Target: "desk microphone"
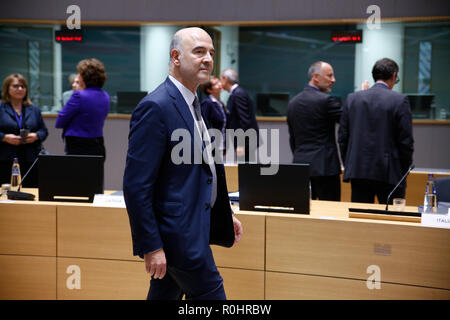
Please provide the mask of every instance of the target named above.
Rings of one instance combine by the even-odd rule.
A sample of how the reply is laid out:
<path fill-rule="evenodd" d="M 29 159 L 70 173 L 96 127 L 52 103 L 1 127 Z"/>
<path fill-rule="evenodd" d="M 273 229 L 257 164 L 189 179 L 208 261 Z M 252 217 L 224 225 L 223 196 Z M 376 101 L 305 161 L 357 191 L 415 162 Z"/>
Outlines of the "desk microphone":
<path fill-rule="evenodd" d="M 392 195 L 403 181 L 404 181 L 410 172 L 411 170 L 415 168 L 415 166 L 413 163 L 409 168 L 408 170 L 398 183 L 394 188 L 389 195 L 388 194 L 387 201 L 385 211 L 388 211 L 388 207 L 390 199 Z"/>
<path fill-rule="evenodd" d="M 35 196 L 34 194 L 24 192 L 20 192 L 20 189 L 24 180 L 31 171 L 39 159 L 39 157 L 36 157 L 36 158 L 30 167 L 25 174 L 20 184 L 19 183 L 18 191 L 13 191 L 11 190 L 7 191 L 7 195 L 8 199 L 13 200 L 34 200 Z M 42 151 L 38 154 L 42 154 L 43 150 L 40 150 Z"/>

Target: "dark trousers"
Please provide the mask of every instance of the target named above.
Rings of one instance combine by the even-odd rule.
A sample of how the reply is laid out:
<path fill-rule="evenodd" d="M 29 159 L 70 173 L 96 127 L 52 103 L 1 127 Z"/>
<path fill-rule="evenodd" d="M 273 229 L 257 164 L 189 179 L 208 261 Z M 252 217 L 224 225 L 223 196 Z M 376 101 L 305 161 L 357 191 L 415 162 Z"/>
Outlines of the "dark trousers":
<path fill-rule="evenodd" d="M 386 204 L 388 196 L 395 186 L 384 182 L 372 180 L 362 179 L 351 179 L 351 201 L 353 202 L 370 203 L 374 203 L 376 195 L 380 204 Z M 393 194 L 388 204 L 392 204 L 392 200 L 395 198 L 404 198 L 405 194 L 406 186 L 400 186 Z"/>
<path fill-rule="evenodd" d="M 335 175 L 331 176 L 324 176 L 310 177 L 311 187 L 311 200 L 317 200 L 340 201 L 341 193 L 340 179 L 340 175 Z"/>
<path fill-rule="evenodd" d="M 223 280 L 215 265 L 211 250 L 202 264 L 193 270 L 186 270 L 168 265 L 166 275 L 161 279 L 151 279 L 147 299 L 152 300 L 181 300 L 184 294 L 187 300 L 226 300 L 225 291 L 223 285 Z"/>

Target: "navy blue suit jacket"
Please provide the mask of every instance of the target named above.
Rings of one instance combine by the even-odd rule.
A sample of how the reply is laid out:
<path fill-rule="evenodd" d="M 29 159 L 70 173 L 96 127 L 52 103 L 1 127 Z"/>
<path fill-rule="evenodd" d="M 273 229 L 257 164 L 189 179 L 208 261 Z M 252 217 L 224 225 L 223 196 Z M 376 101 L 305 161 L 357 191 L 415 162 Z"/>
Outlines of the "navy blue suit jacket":
<path fill-rule="evenodd" d="M 253 105 L 253 103 L 248 94 L 242 87 L 238 86 L 232 93 L 229 97 L 227 105 L 230 113 L 229 119 L 229 123 L 228 128 L 236 130 L 237 129 L 242 129 L 245 131 L 249 129 L 255 129 L 258 133 L 258 126 L 255 115 L 255 111 Z"/>
<path fill-rule="evenodd" d="M 41 149 L 42 142 L 47 138 L 48 132 L 47 128 L 43 120 L 41 112 L 39 108 L 33 105 L 23 107 L 23 121 L 22 128 L 30 129 L 30 132 L 35 132 L 39 137 L 39 139 L 33 143 L 29 144 L 24 144 L 17 146 L 12 145 L 2 141 L 4 135 L 11 134 L 20 135 L 20 129 L 18 123 L 14 114 L 15 112 L 10 104 L 1 102 L 0 105 L 0 161 L 11 161 L 20 154 L 24 154 L 25 158 L 19 160 L 30 162 L 34 161 Z"/>
<path fill-rule="evenodd" d="M 208 95 L 201 103 L 201 108 L 204 119 L 206 121 L 210 124 L 211 128 L 213 128 L 217 129 L 221 131 L 222 130 L 222 126 L 226 125 L 227 119 L 226 121 L 227 116 L 228 116 L 223 107 L 224 106 L 218 106 Z M 222 112 L 218 109 L 221 108 L 225 114 L 225 120 L 222 113 Z"/>
<path fill-rule="evenodd" d="M 412 162 L 413 152 L 412 116 L 407 96 L 391 90 L 381 83 L 377 83 L 369 89 L 350 94 L 344 103 L 339 132 L 339 143 L 345 166 L 343 180 L 348 181 L 352 179 L 366 179 L 379 181 L 395 185 L 407 171 Z"/>
<path fill-rule="evenodd" d="M 335 98 L 310 86 L 306 86 L 303 91 L 298 94 L 289 102 L 287 110 L 287 120 L 290 137 L 290 146 L 293 153 L 293 163 L 306 163 L 310 164 L 310 177 L 339 175 L 341 171 L 335 137 L 335 124 L 339 121 L 341 114 L 341 105 Z"/>
<path fill-rule="evenodd" d="M 180 152 L 173 148 L 181 142 L 171 140 L 174 131 L 178 129 L 187 129 L 193 138 L 195 126 L 188 106 L 176 86 L 167 78 L 165 82 L 144 98 L 137 106 L 131 117 L 128 149 L 123 188 L 131 228 L 134 254 L 143 257 L 144 254 L 163 248 L 167 259 L 167 264 L 185 269 L 194 269 L 205 262 L 210 242 L 230 246 L 234 243 L 234 230 L 223 165 L 216 164 L 217 182 L 217 199 L 212 209 L 210 205 L 212 174 L 207 163 L 193 164 L 195 151 L 201 146 L 194 145 L 194 138 L 190 142 L 191 163 L 176 164 L 171 160 L 172 152 Z"/>

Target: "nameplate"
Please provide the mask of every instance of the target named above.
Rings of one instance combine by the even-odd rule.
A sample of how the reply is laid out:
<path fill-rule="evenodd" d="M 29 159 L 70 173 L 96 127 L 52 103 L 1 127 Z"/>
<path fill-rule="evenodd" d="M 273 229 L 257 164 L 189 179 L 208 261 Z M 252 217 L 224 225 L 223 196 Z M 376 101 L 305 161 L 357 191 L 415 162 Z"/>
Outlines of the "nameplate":
<path fill-rule="evenodd" d="M 111 195 L 99 194 L 95 194 L 94 198 L 93 205 L 97 206 L 110 207 L 124 208 L 126 207 L 123 195 Z"/>
<path fill-rule="evenodd" d="M 430 214 L 422 213 L 421 220 L 421 224 L 425 226 L 442 228 L 446 228 L 450 229 L 450 215 L 448 214 L 439 214 L 435 213 Z"/>

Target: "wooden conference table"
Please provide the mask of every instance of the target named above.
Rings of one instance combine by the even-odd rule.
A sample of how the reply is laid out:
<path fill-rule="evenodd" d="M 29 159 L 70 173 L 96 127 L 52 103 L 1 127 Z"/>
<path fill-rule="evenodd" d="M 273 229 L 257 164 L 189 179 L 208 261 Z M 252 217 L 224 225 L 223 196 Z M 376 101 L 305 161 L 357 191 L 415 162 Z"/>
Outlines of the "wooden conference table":
<path fill-rule="evenodd" d="M 224 279 L 224 285 L 229 299 L 450 299 L 450 230 L 422 226 L 416 222 L 383 221 L 348 218 L 347 207 L 378 208 L 383 206 L 339 202 L 311 201 L 311 215 L 302 215 L 235 211 L 243 224 L 244 235 L 240 243 L 229 249 L 213 246 L 215 260 Z M 51 202 L 1 201 L 0 206 L 0 299 L 144 299 L 147 293 L 149 278 L 144 271 L 143 261 L 132 256 L 131 237 L 127 213 L 124 208 L 101 207 L 90 204 Z M 377 290 L 372 278 L 377 275 L 381 287 Z M 417 210 L 413 206 L 407 210 Z"/>

